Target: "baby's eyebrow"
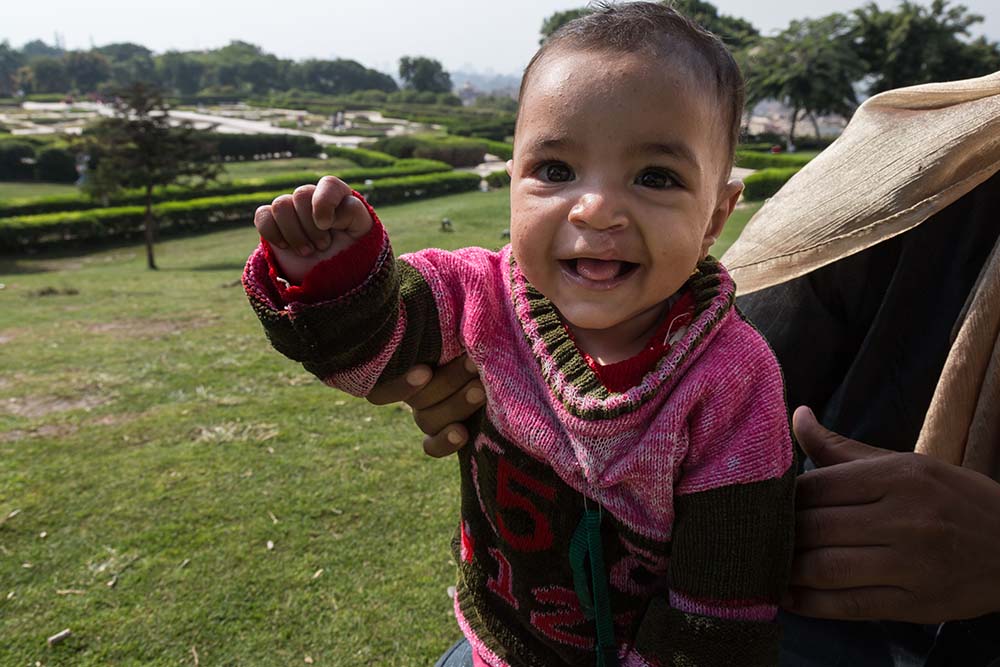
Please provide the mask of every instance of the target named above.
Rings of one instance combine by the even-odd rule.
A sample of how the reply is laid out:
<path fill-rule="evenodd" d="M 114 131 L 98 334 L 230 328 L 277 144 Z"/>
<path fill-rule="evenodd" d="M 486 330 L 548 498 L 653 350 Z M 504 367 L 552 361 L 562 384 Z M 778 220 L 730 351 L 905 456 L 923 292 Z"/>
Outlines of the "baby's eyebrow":
<path fill-rule="evenodd" d="M 628 147 L 628 152 L 643 155 L 666 155 L 684 160 L 692 165 L 697 167 L 699 163 L 693 150 L 685 143 L 681 141 L 673 142 L 648 142 L 631 146 Z"/>
<path fill-rule="evenodd" d="M 574 145 L 572 141 L 567 138 L 559 136 L 554 136 L 550 137 L 540 137 L 531 141 L 526 149 L 531 152 L 542 152 L 570 148 Z"/>

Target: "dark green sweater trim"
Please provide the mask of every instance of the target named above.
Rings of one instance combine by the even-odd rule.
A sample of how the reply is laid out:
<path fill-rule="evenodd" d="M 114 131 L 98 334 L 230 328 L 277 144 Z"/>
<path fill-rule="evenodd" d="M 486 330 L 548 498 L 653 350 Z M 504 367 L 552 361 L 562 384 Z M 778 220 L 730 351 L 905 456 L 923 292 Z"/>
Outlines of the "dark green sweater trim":
<path fill-rule="evenodd" d="M 401 376 L 414 364 L 428 364 L 434 366 L 440 362 L 442 347 L 439 313 L 431 288 L 419 271 L 404 261 L 397 260 L 396 268 L 400 276 L 400 298 L 405 307 L 406 319 L 406 327 L 402 341 L 381 375 L 382 380 L 395 378 Z"/>
<path fill-rule="evenodd" d="M 293 306 L 291 310 L 275 310 L 259 299 L 251 297 L 251 303 L 273 345 L 279 352 L 300 363 L 310 372 L 322 379 L 370 361 L 389 345 L 397 326 L 401 303 L 405 306 L 406 324 L 402 340 L 379 379 L 385 380 L 400 376 L 415 363 L 437 364 L 440 360 L 442 345 L 438 310 L 430 287 L 416 268 L 394 258 L 390 248 L 386 245 L 372 273 L 360 287 L 339 298 L 303 307 Z"/>
<path fill-rule="evenodd" d="M 787 587 L 793 549 L 795 467 L 791 465 L 781 477 L 745 484 L 737 484 L 674 497 L 675 514 L 671 568 L 672 588 L 692 596 L 717 599 L 756 599 L 768 603 L 776 603 Z M 785 555 L 777 560 L 760 558 L 762 552 Z M 774 508 L 783 508 L 780 514 L 774 515 Z"/>
<path fill-rule="evenodd" d="M 666 600 L 659 596 L 651 602 L 636 637 L 635 648 L 643 657 L 652 658 L 656 663 L 675 667 L 760 667 L 777 665 L 780 629 L 777 623 L 762 623 L 714 618 L 686 613 L 670 608 Z"/>
<path fill-rule="evenodd" d="M 604 402 L 612 395 L 588 365 L 576 345 L 570 337 L 557 310 L 550 300 L 529 284 L 520 296 L 515 278 L 517 270 L 515 259 L 511 253 L 510 270 L 513 299 L 525 298 L 529 309 L 529 315 L 534 321 L 547 352 L 553 358 L 555 369 L 547 370 L 548 366 L 536 357 L 549 388 L 570 414 L 583 419 L 592 420 L 611 419 L 638 409 L 657 393 L 656 386 L 639 398 L 614 408 L 581 409 L 576 400 L 570 400 L 557 388 L 561 380 L 570 384 L 584 398 Z M 713 257 L 709 256 L 697 264 L 697 273 L 689 279 L 681 289 L 690 289 L 695 299 L 694 322 L 709 309 L 721 293 L 721 264 Z M 711 332 L 732 306 L 733 297 L 730 293 L 728 307 L 721 309 L 712 320 L 698 324 L 704 326 L 700 336 L 688 347 L 688 354 L 700 349 L 700 341 Z M 687 359 L 686 355 L 677 361 L 677 368 L 682 367 Z M 669 375 L 663 382 L 670 381 Z"/>

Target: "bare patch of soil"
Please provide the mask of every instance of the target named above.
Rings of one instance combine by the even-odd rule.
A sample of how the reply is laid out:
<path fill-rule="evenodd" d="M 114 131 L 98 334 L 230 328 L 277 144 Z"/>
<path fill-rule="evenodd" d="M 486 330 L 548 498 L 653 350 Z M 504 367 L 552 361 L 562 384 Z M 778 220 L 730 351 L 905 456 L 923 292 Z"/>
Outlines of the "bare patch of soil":
<path fill-rule="evenodd" d="M 91 394 L 71 399 L 49 396 L 12 397 L 0 402 L 0 410 L 19 417 L 36 418 L 54 413 L 80 409 L 89 410 L 109 402 L 109 397 Z"/>
<path fill-rule="evenodd" d="M 35 429 L 24 430 L 22 429 L 15 429 L 10 431 L 0 432 L 0 442 L 15 442 L 26 438 L 43 437 L 62 437 L 73 434 L 78 430 L 77 426 L 70 424 L 61 424 L 59 425 L 43 425 Z"/>

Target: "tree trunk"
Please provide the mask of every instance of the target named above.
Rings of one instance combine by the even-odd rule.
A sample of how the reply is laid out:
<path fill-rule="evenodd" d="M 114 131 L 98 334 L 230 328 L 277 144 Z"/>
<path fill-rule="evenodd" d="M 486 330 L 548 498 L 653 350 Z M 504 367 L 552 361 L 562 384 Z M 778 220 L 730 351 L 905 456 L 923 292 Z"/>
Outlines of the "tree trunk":
<path fill-rule="evenodd" d="M 151 201 L 152 185 L 146 187 L 146 203 L 145 222 L 144 227 L 148 268 L 155 271 L 158 268 L 155 263 L 153 245 L 155 237 L 155 221 L 152 214 L 152 206 Z"/>
<path fill-rule="evenodd" d="M 820 138 L 820 129 L 817 118 L 815 113 L 810 112 L 809 115 L 810 120 L 815 132 L 815 136 L 818 142 Z"/>
<path fill-rule="evenodd" d="M 786 148 L 788 152 L 793 152 L 795 149 L 794 141 L 796 125 L 799 113 L 799 107 L 795 106 L 792 113 L 789 134 Z"/>

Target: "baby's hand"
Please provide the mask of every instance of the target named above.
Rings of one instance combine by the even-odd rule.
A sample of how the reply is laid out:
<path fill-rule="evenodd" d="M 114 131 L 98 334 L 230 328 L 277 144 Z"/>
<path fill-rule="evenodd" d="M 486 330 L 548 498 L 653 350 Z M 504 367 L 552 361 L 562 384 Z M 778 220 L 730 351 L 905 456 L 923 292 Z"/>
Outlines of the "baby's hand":
<path fill-rule="evenodd" d="M 351 189 L 341 180 L 332 176 L 325 176 L 315 185 L 305 185 L 298 188 L 290 195 L 280 195 L 269 205 L 259 207 L 255 212 L 254 223 L 261 237 L 272 245 L 286 278 L 297 284 L 316 264 L 338 253 L 366 234 L 372 226 L 372 219 L 362 202 L 351 194 Z"/>

